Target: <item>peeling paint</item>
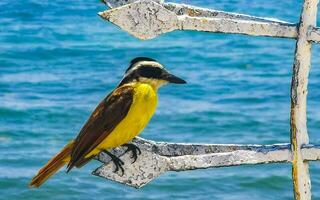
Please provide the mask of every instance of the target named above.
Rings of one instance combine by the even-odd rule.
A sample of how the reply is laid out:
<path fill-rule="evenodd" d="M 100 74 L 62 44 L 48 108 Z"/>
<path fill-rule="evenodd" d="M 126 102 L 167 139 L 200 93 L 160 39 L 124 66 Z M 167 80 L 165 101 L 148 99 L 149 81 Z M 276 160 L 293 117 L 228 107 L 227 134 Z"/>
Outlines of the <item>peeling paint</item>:
<path fill-rule="evenodd" d="M 143 40 L 147 39 L 151 39 L 161 34 L 177 30 L 193 30 L 211 32 L 244 34 L 249 35 L 260 36 L 281 37 L 295 39 L 297 38 L 297 25 L 295 24 L 272 18 L 265 18 L 235 13 L 216 10 L 211 10 L 183 4 L 167 3 L 162 0 L 101 0 L 112 9 L 97 13 L 103 18 L 115 24 L 135 37 Z M 308 41 L 320 42 L 320 33 L 319 28 L 311 26 L 308 32 Z M 159 15 L 164 13 L 167 18 L 166 20 L 159 21 L 157 17 L 151 17 L 158 14 L 159 11 Z M 204 26 L 199 26 L 202 20 L 209 22 L 211 22 Z M 134 11 L 139 9 L 139 15 Z M 152 22 L 150 23 L 143 23 L 143 21 Z M 144 26 L 137 26 L 138 25 L 146 25 Z M 220 27 L 219 29 L 214 27 Z"/>
<path fill-rule="evenodd" d="M 291 144 L 254 145 L 226 144 L 195 144 L 177 143 L 155 142 L 137 137 L 132 142 L 140 148 L 142 153 L 138 158 L 136 162 L 132 164 L 132 159 L 129 154 L 124 154 L 126 147 L 117 147 L 110 152 L 119 157 L 126 163 L 123 167 L 125 170 L 124 176 L 120 173 L 114 173 L 114 166 L 108 155 L 101 153 L 96 159 L 105 164 L 93 171 L 93 174 L 102 177 L 134 187 L 139 188 L 148 183 L 163 173 L 170 171 L 180 171 L 231 166 L 259 164 L 273 163 L 292 162 L 291 148 Z M 303 148 L 306 159 L 313 160 L 320 158 L 320 146 L 309 145 Z"/>
<path fill-rule="evenodd" d="M 113 172 L 113 164 L 108 156 L 102 153 L 96 158 L 104 164 L 93 172 L 93 174 L 131 186 L 139 188 L 146 184 L 166 171 L 181 171 L 217 167 L 223 167 L 239 165 L 260 164 L 279 162 L 292 162 L 292 170 L 294 194 L 295 199 L 304 200 L 311 199 L 311 188 L 308 161 L 320 160 L 320 145 L 310 145 L 306 125 L 306 106 L 308 78 L 310 66 L 311 50 L 311 42 L 320 43 L 320 28 L 316 27 L 316 19 L 318 0 L 304 0 L 300 23 L 294 24 L 275 19 L 258 17 L 241 14 L 201 8 L 183 4 L 167 3 L 162 0 L 104 0 L 102 1 L 112 9 L 98 13 L 102 18 L 114 24 L 135 37 L 142 39 L 151 39 L 161 34 L 177 30 L 191 30 L 211 32 L 241 34 L 256 36 L 264 36 L 297 39 L 291 87 L 291 115 L 290 119 L 291 131 L 291 144 L 255 145 L 215 144 L 180 144 L 150 141 L 139 138 L 134 139 L 133 143 L 140 147 L 142 153 L 136 162 L 131 164 L 130 155 L 124 154 L 125 149 L 120 147 L 111 151 L 125 162 L 124 168 L 126 172 L 122 175 Z"/>
<path fill-rule="evenodd" d="M 99 14 L 102 18 L 113 23 L 132 35 L 140 39 L 151 39 L 161 34 L 177 30 L 193 30 L 211 32 L 233 33 L 260 36 L 284 37 L 291 38 L 295 38 L 297 33 L 296 25 L 278 20 L 274 20 L 227 12 L 204 10 L 199 8 L 183 6 L 178 7 L 178 4 L 166 4 L 148 0 L 140 0 L 130 4 L 125 5 L 101 12 Z"/>
<path fill-rule="evenodd" d="M 306 107 L 307 105 L 307 93 L 308 79 L 311 62 L 311 43 L 308 39 L 308 35 L 310 34 L 310 27 L 316 25 L 317 12 L 318 0 L 305 0 L 303 4 L 300 20 L 298 31 L 298 36 L 297 40 L 293 67 L 293 71 L 291 87 L 291 115 L 290 119 L 291 131 L 291 140 L 293 156 L 292 167 L 292 174 L 294 193 L 295 200 L 311 200 L 311 183 L 309 175 L 309 166 L 308 161 L 304 160 L 303 156 L 309 155 L 306 152 L 302 153 L 301 147 L 309 143 L 309 139 L 307 129 Z"/>

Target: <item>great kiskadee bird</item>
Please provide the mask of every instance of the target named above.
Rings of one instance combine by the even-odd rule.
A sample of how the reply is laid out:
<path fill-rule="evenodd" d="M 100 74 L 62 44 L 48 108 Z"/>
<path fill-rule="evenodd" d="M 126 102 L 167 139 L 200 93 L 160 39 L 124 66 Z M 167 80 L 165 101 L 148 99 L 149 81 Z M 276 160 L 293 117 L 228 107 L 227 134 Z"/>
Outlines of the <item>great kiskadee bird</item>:
<path fill-rule="evenodd" d="M 153 59 L 145 57 L 139 57 L 132 60 L 123 78 L 118 86 L 100 102 L 84 125 L 76 138 L 71 141 L 42 168 L 41 168 L 36 176 L 34 176 L 29 185 L 31 187 L 40 187 L 45 181 L 62 167 L 67 164 L 67 173 L 74 167 L 80 168 L 102 151 L 106 152 L 112 159 L 115 165 L 116 171 L 120 168 L 123 171 L 122 165 L 125 164 L 118 158 L 106 150 L 124 145 L 127 146 L 127 151 L 132 151 L 132 157 L 135 161 L 137 157 L 137 152 L 141 153 L 139 149 L 134 144 L 127 144 L 144 129 L 153 115 L 157 105 L 157 92 L 160 86 L 169 83 L 183 84 L 186 83 L 184 80 L 168 72 L 160 63 Z"/>

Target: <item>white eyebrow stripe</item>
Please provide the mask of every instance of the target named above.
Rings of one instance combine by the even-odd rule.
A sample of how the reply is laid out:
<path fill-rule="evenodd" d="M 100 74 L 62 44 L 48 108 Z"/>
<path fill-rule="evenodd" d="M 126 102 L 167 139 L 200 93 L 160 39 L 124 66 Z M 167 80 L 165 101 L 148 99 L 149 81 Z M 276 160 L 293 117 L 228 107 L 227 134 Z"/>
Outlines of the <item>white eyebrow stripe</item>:
<path fill-rule="evenodd" d="M 153 61 L 142 61 L 138 62 L 135 64 L 133 66 L 126 74 L 125 72 L 125 76 L 126 76 L 132 72 L 133 71 L 137 69 L 142 66 L 147 66 L 145 65 L 152 67 L 157 67 L 162 69 L 164 68 L 160 63 Z"/>

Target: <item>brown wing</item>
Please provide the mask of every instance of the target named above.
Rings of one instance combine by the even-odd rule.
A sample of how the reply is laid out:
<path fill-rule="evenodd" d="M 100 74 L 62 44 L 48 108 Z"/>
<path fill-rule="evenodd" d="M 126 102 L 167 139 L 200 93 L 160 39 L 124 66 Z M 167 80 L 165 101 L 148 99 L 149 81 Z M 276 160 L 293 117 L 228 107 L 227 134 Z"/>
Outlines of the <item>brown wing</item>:
<path fill-rule="evenodd" d="M 75 140 L 75 143 L 71 155 L 71 159 L 69 164 L 67 168 L 67 172 L 71 170 L 75 166 L 80 165 L 88 160 L 84 157 L 89 153 L 101 143 L 113 130 L 121 121 L 127 114 L 129 110 L 133 100 L 133 88 L 129 86 L 122 86 L 117 88 L 112 92 L 103 100 L 100 103 L 91 115 L 82 129 Z"/>

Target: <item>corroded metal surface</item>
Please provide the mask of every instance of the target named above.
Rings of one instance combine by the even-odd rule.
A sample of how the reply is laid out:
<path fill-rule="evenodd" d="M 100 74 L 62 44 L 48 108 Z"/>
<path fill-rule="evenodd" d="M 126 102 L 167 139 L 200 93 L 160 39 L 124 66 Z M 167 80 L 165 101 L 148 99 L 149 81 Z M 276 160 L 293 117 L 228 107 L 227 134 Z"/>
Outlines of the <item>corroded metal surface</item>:
<path fill-rule="evenodd" d="M 178 19 L 176 14 L 164 8 L 159 4 L 155 2 L 142 0 L 134 3 L 119 7 L 109 10 L 103 12 L 99 12 L 98 15 L 107 20 L 113 23 L 134 36 L 141 39 L 149 39 L 153 38 L 162 33 L 169 32 L 177 29 L 178 25 Z"/>
<path fill-rule="evenodd" d="M 178 15 L 187 15 L 193 17 L 206 17 L 227 18 L 233 19 L 252 20 L 264 22 L 272 22 L 272 23 L 276 22 L 285 24 L 290 25 L 290 23 L 276 19 L 272 18 L 266 18 L 258 17 L 242 14 L 222 11 L 198 7 L 185 4 L 172 3 L 168 2 L 168 3 L 163 0 L 151 0 L 154 2 L 158 3 L 162 5 L 167 9 L 174 12 Z M 140 0 L 100 0 L 110 8 L 114 8 L 118 7 L 139 1 Z"/>
<path fill-rule="evenodd" d="M 297 38 L 297 25 L 295 24 L 272 18 L 266 18 L 216 10 L 201 8 L 183 4 L 167 3 L 162 0 L 101 0 L 107 5 L 113 9 L 98 13 L 102 18 L 113 23 L 137 38 L 144 39 L 151 39 L 163 33 L 170 32 L 176 30 L 192 30 L 212 32 L 232 33 L 259 36 L 266 36 L 292 38 Z M 312 25 L 309 29 L 307 39 L 314 42 L 320 42 L 320 30 Z M 169 17 L 163 17 L 167 15 Z"/>
<path fill-rule="evenodd" d="M 309 26 L 308 35 L 308 40 L 311 41 L 315 42 L 320 43 L 320 28 L 315 27 L 311 26 L 310 28 Z"/>
<path fill-rule="evenodd" d="M 320 160 L 320 145 L 313 145 L 310 144 L 306 145 L 302 145 L 301 151 L 303 159 L 304 160 L 311 161 L 315 161 Z"/>
<path fill-rule="evenodd" d="M 311 26 L 315 26 L 316 24 L 317 10 L 318 0 L 304 0 L 303 6 L 300 20 L 294 60 L 292 81 L 291 84 L 291 114 L 290 118 L 291 126 L 291 140 L 293 156 L 292 167 L 292 172 L 294 192 L 295 199 L 300 200 L 306 200 L 311 199 L 311 183 L 309 175 L 309 163 L 303 159 L 303 155 L 301 149 L 302 145 L 308 144 L 309 140 L 307 128 L 307 119 L 306 115 L 308 78 L 311 64 L 311 43 L 308 39 L 308 34 Z"/>
<path fill-rule="evenodd" d="M 110 152 L 118 156 L 126 163 L 123 167 L 126 172 L 122 175 L 121 171 L 114 173 L 115 166 L 111 161 L 109 156 L 102 152 L 96 159 L 105 164 L 96 169 L 92 174 L 102 177 L 131 186 L 138 188 L 143 186 L 166 171 L 181 171 L 198 169 L 233 166 L 240 165 L 259 164 L 285 162 L 292 162 L 292 157 L 290 144 L 258 145 L 219 144 L 196 144 L 176 143 L 156 142 L 139 138 L 135 138 L 132 142 L 140 148 L 142 153 L 138 158 L 136 162 L 132 164 L 132 159 L 130 154 L 124 154 L 126 147 L 119 147 Z M 317 160 L 320 156 L 320 150 L 318 146 L 313 146 L 309 145 L 304 148 L 304 154 L 308 160 Z"/>
<path fill-rule="evenodd" d="M 176 30 L 192 30 L 214 32 L 245 34 L 250 35 L 295 38 L 297 32 L 296 25 L 277 20 L 267 19 L 233 13 L 218 11 L 211 11 L 193 7 L 184 6 L 176 4 L 160 4 L 154 1 L 146 0 L 141 0 L 133 3 L 118 7 L 102 12 L 98 13 L 102 18 L 113 23 L 134 36 L 141 39 L 151 39 L 163 33 L 170 32 Z"/>
<path fill-rule="evenodd" d="M 101 0 L 101 2 L 102 2 L 110 8 L 114 8 L 122 6 L 128 4 L 138 1 L 139 0 Z M 164 3 L 164 0 L 151 0 L 158 3 Z"/>
<path fill-rule="evenodd" d="M 279 150 L 285 150 L 290 149 L 290 144 L 279 144 L 267 145 L 245 144 L 200 144 L 180 143 L 158 142 L 144 139 L 140 137 L 136 137 L 132 142 L 133 143 L 143 150 L 151 151 L 162 156 L 173 157 L 173 156 L 194 155 L 200 155 L 214 153 L 220 153 L 231 152 L 241 150 L 253 151 L 260 152 L 264 153 Z M 122 155 L 126 149 L 126 147 L 121 147 L 111 150 L 112 153 L 118 156 Z M 109 157 L 105 158 L 103 152 L 98 159 L 103 162 L 109 162 Z"/>
<path fill-rule="evenodd" d="M 187 15 L 191 17 L 197 17 L 218 18 L 226 18 L 230 19 L 247 20 L 259 21 L 262 22 L 281 23 L 285 25 L 295 25 L 290 23 L 273 18 L 266 18 L 247 15 L 238 13 L 228 12 L 217 10 L 203 8 L 184 4 L 170 3 L 161 3 L 165 8 L 176 13 L 178 15 Z"/>

